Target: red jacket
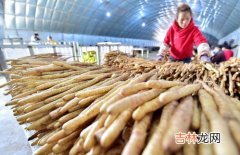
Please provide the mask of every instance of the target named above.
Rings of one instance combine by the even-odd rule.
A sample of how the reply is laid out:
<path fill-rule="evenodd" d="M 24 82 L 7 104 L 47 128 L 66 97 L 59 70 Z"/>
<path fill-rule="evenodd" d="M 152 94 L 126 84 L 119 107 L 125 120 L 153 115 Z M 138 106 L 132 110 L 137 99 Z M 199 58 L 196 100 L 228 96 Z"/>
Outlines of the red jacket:
<path fill-rule="evenodd" d="M 194 25 L 193 19 L 192 18 L 188 26 L 185 28 L 184 29 L 180 28 L 175 20 L 173 24 L 168 30 L 166 35 L 164 39 L 164 44 L 167 44 L 170 48 L 170 54 L 174 59 L 179 60 L 183 60 L 183 59 L 192 57 L 194 42 L 196 45 L 197 46 L 202 43 L 207 43 L 207 41 L 206 39 L 200 31 L 197 26 Z"/>
<path fill-rule="evenodd" d="M 228 60 L 232 57 L 233 57 L 233 51 L 229 49 L 225 49 L 227 50 L 224 50 L 225 59 Z"/>

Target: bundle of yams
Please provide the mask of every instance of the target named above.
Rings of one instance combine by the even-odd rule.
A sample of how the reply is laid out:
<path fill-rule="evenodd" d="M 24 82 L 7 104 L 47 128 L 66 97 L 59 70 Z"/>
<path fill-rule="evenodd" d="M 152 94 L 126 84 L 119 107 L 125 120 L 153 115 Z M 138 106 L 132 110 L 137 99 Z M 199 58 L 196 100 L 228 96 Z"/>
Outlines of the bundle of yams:
<path fill-rule="evenodd" d="M 189 64 L 180 62 L 175 62 L 153 61 L 147 60 L 140 58 L 130 58 L 125 54 L 120 53 L 122 52 L 109 52 L 105 58 L 105 63 L 107 66 L 111 66 L 128 70 L 136 74 L 150 71 L 151 70 L 157 68 L 161 79 L 170 80 L 172 81 L 176 80 L 191 83 L 195 81 L 196 79 L 208 82 L 210 81 L 218 85 L 223 89 L 225 93 L 233 97 L 240 97 L 240 59 L 236 58 L 233 58 L 228 61 L 218 64 L 206 63 L 208 64 L 200 63 L 197 61 Z"/>
<path fill-rule="evenodd" d="M 161 68 L 156 67 L 142 73 L 135 72 L 135 70 L 114 68 L 109 66 L 99 66 L 77 62 L 52 61 L 52 63 L 24 70 L 19 69 L 9 70 L 6 73 L 10 74 L 11 80 L 2 86 L 9 86 L 6 93 L 12 95 L 13 99 L 6 104 L 11 106 L 17 119 L 20 124 L 27 124 L 26 130 L 33 130 L 36 132 L 28 139 L 33 142 L 30 144 L 39 146 L 38 150 L 33 154 L 68 154 L 72 155 L 79 154 L 97 155 L 106 154 L 111 155 L 115 154 L 134 155 L 142 154 L 147 155 L 175 154 L 192 155 L 197 154 L 202 155 L 221 154 L 238 155 L 240 147 L 240 101 L 225 94 L 223 90 L 213 82 L 206 83 L 201 80 L 190 83 L 187 83 L 191 81 L 177 80 L 162 80 Z M 30 64 L 30 60 L 24 64 L 23 61 L 20 65 Z"/>

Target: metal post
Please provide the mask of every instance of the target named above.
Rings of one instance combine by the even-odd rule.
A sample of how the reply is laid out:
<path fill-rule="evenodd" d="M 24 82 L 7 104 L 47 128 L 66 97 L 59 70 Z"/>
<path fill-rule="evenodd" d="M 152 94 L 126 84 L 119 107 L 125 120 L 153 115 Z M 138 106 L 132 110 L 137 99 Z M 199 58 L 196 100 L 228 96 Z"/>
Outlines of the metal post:
<path fill-rule="evenodd" d="M 4 70 L 7 69 L 6 59 L 3 52 L 2 48 L 0 48 L 0 70 Z M 10 80 L 9 75 L 3 74 L 2 74 L 5 78 L 8 82 Z"/>
<path fill-rule="evenodd" d="M 75 48 L 73 43 L 69 45 L 72 47 L 72 52 L 73 60 L 75 60 L 75 49 L 73 48 Z"/>
<path fill-rule="evenodd" d="M 147 59 L 149 56 L 149 49 L 147 49 Z"/>
<path fill-rule="evenodd" d="M 30 56 L 33 56 L 34 54 L 33 46 L 27 45 L 29 46 L 27 46 L 29 50 Z"/>
<path fill-rule="evenodd" d="M 1 69 L 0 70 L 8 69 L 7 68 L 6 60 L 2 49 L 2 48 L 0 48 L 0 65 Z"/>
<path fill-rule="evenodd" d="M 111 52 L 111 45 L 109 45 L 109 51 L 107 52 Z"/>
<path fill-rule="evenodd" d="M 54 55 L 58 54 L 57 53 L 56 48 L 57 47 L 53 45 L 53 47 L 52 45 Z"/>
<path fill-rule="evenodd" d="M 80 53 L 79 51 L 80 55 L 80 61 L 83 62 L 83 51 L 82 46 L 79 46 L 80 51 L 79 49 Z"/>
<path fill-rule="evenodd" d="M 80 51 L 79 44 L 80 43 L 76 42 L 76 46 L 77 56 L 77 60 L 80 61 L 80 53 L 81 55 Z"/>
<path fill-rule="evenodd" d="M 101 48 L 102 47 L 98 46 L 98 49 L 96 53 L 97 55 L 96 54 L 97 60 L 97 64 L 100 65 L 101 63 Z"/>

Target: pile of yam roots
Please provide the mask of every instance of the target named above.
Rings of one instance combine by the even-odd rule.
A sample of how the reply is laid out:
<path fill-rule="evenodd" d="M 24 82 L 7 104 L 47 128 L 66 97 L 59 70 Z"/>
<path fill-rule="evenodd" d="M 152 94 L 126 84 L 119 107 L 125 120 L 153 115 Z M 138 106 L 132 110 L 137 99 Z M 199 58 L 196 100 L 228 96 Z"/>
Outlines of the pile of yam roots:
<path fill-rule="evenodd" d="M 213 65 L 152 62 L 140 59 L 130 58 L 118 53 L 110 52 L 106 57 L 105 65 L 100 66 L 78 62 L 66 62 L 56 58 L 49 61 L 26 58 L 8 61 L 12 68 L 2 72 L 9 75 L 10 81 L 0 86 L 6 86 L 6 94 L 10 94 L 12 98 L 6 105 L 11 107 L 20 125 L 24 123 L 27 129 L 36 132 L 28 138 L 32 145 L 38 147 L 34 154 L 59 154 L 116 155 L 120 154 L 127 155 L 175 155 L 240 155 L 240 102 L 236 97 L 239 92 L 235 92 L 235 88 L 239 91 L 239 76 L 235 76 L 234 69 L 239 69 L 239 60 L 230 61 L 217 68 Z M 176 144 L 175 134 L 180 133 L 220 133 L 220 143 L 206 144 L 202 143 L 198 144 Z M 227 88 L 234 83 L 232 96 L 226 94 L 231 93 Z M 222 89 L 218 84 L 226 77 Z"/>
<path fill-rule="evenodd" d="M 193 83 L 196 79 L 201 80 L 205 82 L 210 82 L 214 83 L 218 85 L 222 88 L 225 93 L 233 97 L 240 97 L 240 59 L 233 58 L 228 61 L 219 64 L 205 63 L 199 63 L 196 57 L 193 62 L 189 64 L 181 62 L 150 61 L 140 58 L 130 58 L 125 54 L 118 52 L 111 52 L 106 55 L 105 60 L 105 64 L 108 66 L 112 66 L 123 69 L 131 71 L 136 74 L 146 72 L 148 72 L 153 69 L 158 69 L 159 78 L 172 81 L 176 80 L 184 82 Z"/>

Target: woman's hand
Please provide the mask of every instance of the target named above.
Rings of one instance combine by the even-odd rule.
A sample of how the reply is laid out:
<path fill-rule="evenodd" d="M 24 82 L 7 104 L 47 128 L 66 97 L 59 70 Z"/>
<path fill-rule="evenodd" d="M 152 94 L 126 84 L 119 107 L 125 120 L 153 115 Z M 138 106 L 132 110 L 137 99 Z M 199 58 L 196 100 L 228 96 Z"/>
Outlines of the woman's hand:
<path fill-rule="evenodd" d="M 159 54 L 158 56 L 157 54 L 157 59 L 158 61 L 162 61 L 163 60 L 163 56 Z"/>
<path fill-rule="evenodd" d="M 210 56 L 209 58 L 208 55 L 201 55 L 200 60 L 202 62 L 211 62 Z"/>

